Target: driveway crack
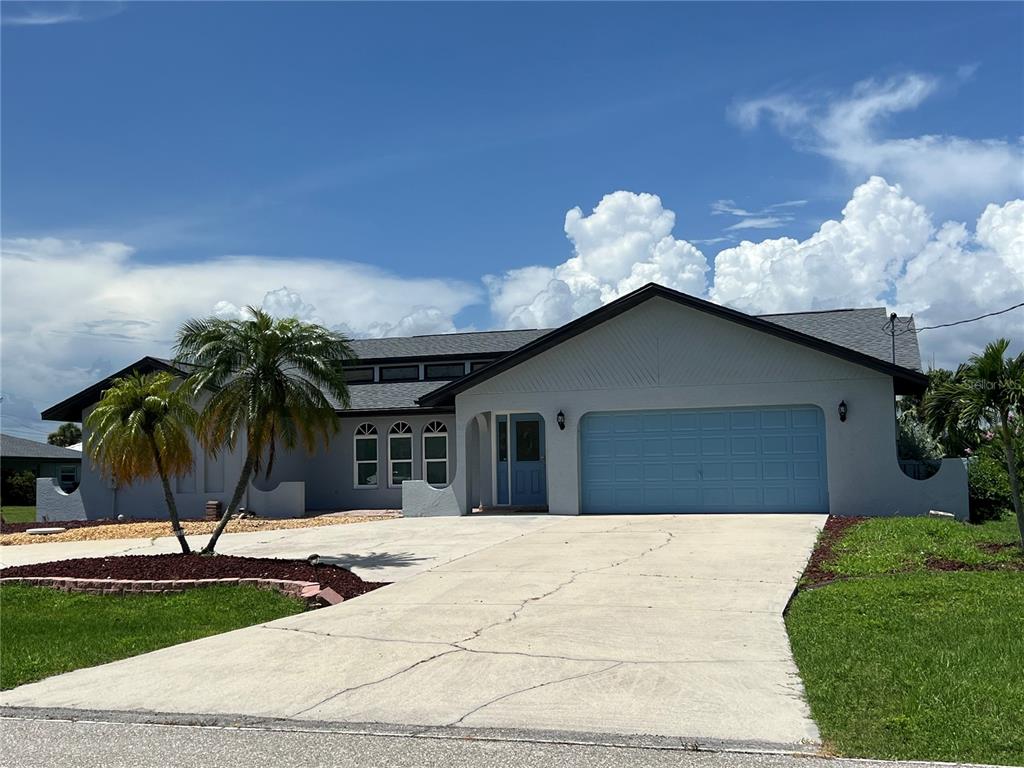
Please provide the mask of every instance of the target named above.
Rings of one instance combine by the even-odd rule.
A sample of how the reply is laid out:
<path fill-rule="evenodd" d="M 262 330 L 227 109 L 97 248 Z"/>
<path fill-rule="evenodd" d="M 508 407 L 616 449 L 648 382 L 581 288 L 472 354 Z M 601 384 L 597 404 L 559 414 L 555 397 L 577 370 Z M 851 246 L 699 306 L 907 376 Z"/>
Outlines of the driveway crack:
<path fill-rule="evenodd" d="M 345 688 L 329 695 L 317 702 L 294 713 L 291 717 L 298 717 L 327 703 L 345 694 L 376 685 L 391 680 L 440 657 L 460 652 L 460 649 L 452 648 L 421 659 L 395 672 L 378 679 Z"/>
<path fill-rule="evenodd" d="M 602 668 L 555 679 L 502 694 L 473 708 L 457 719 L 447 724 L 447 728 L 457 726 L 472 715 L 493 704 L 520 694 L 545 687 L 604 673 L 620 666 L 625 662 L 618 661 Z"/>

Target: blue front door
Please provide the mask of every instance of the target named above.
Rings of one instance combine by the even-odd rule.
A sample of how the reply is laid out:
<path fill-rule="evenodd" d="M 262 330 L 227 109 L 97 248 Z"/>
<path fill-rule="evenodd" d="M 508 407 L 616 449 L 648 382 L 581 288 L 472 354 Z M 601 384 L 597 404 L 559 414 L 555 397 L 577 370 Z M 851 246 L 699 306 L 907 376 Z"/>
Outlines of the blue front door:
<path fill-rule="evenodd" d="M 706 410 L 591 412 L 581 420 L 581 512 L 591 513 L 780 512 L 828 512 L 828 504 L 824 413 L 814 406 Z"/>
<path fill-rule="evenodd" d="M 543 419 L 537 414 L 515 414 L 510 417 L 509 430 L 509 448 L 511 491 L 510 504 L 520 506 L 542 506 L 546 504 L 546 481 L 544 448 L 545 444 Z"/>

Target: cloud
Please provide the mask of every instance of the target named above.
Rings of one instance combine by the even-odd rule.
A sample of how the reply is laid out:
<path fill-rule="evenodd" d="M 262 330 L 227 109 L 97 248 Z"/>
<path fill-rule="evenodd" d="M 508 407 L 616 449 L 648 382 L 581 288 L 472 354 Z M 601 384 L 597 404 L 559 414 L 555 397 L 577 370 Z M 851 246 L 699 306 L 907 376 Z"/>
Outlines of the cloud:
<path fill-rule="evenodd" d="M 1017 200 L 1001 205 L 989 204 L 978 219 L 973 234 L 964 223 L 947 222 L 936 228 L 927 210 L 907 195 L 900 186 L 876 177 L 857 187 L 840 220 L 825 221 L 808 239 L 779 238 L 753 242 L 747 241 L 718 253 L 710 299 L 754 314 L 856 306 L 887 306 L 903 314 L 915 314 L 918 327 L 966 319 L 1010 306 L 1024 297 L 1024 201 Z M 1024 345 L 1024 310 L 954 328 L 922 332 L 919 340 L 926 363 L 934 357 L 936 365 L 953 366 L 999 335 L 1015 339 L 1017 350 Z"/>
<path fill-rule="evenodd" d="M 708 265 L 705 256 L 691 243 L 674 238 L 675 213 L 663 207 L 660 198 L 652 194 L 617 191 L 605 196 L 588 216 L 577 206 L 566 213 L 564 230 L 574 248 L 574 256 L 554 267 L 532 266 L 483 277 L 490 295 L 492 314 L 497 325 L 507 327 L 548 327 L 565 322 L 652 281 L 690 293 L 704 293 Z"/>
<path fill-rule="evenodd" d="M 755 314 L 849 307 L 887 306 L 903 314 L 915 313 L 919 326 L 950 322 L 1005 308 L 1024 297 L 1024 201 L 987 206 L 971 233 L 965 224 L 950 221 L 936 228 L 931 213 L 897 185 L 874 176 L 854 190 L 839 219 L 826 221 L 807 239 L 781 237 L 742 242 L 717 253 L 712 283 L 705 282 L 705 258 L 692 244 L 673 236 L 675 217 L 655 196 L 620 191 L 605 197 L 587 217 L 577 207 L 566 214 L 566 232 L 575 249 L 573 257 L 556 266 L 533 265 L 486 278 L 496 327 L 546 327 L 564 323 L 643 284 L 648 279 Z M 921 333 L 921 348 L 926 361 L 951 367 L 995 337 L 1005 334 L 1016 340 L 1016 348 L 1024 347 L 1024 310 L 982 322 Z M 721 215 L 742 216 L 754 213 L 728 200 L 715 203 Z M 662 258 L 663 253 L 675 254 L 676 260 Z"/>
<path fill-rule="evenodd" d="M 145 355 L 168 355 L 179 323 L 188 317 L 215 314 L 224 317 L 238 316 L 239 308 L 252 303 L 279 315 L 292 315 L 350 329 L 357 335 L 454 330 L 453 316 L 482 297 L 478 286 L 454 280 L 408 278 L 356 263 L 308 259 L 281 259 L 258 256 L 225 256 L 196 262 L 155 264 L 139 258 L 133 248 L 121 242 L 80 242 L 54 238 L 22 239 L 2 241 L 2 306 L 3 390 L 40 410 Z"/>
<path fill-rule="evenodd" d="M 738 207 L 733 200 L 724 199 L 713 202 L 710 207 L 712 215 L 726 215 L 740 217 L 739 221 L 725 228 L 726 232 L 748 229 L 768 229 L 779 228 L 794 220 L 794 215 L 787 210 L 806 205 L 807 200 L 794 200 L 778 203 L 753 211 Z M 719 242 L 728 238 L 720 238 L 711 240 L 699 241 L 704 243 Z"/>
<path fill-rule="evenodd" d="M 940 134 L 887 138 L 881 130 L 888 117 L 915 109 L 944 85 L 939 78 L 911 73 L 883 81 L 867 80 L 857 83 L 848 94 L 818 94 L 802 97 L 791 94 L 781 94 L 739 102 L 731 111 L 733 119 L 740 125 L 751 130 L 766 120 L 794 141 L 799 148 L 825 156 L 846 170 L 852 179 L 877 173 L 901 184 L 914 198 L 945 211 L 959 211 L 964 204 L 975 211 L 992 200 L 1002 200 L 1024 193 L 1024 145 L 1017 139 L 972 139 Z M 961 69 L 957 79 L 966 83 L 974 73 L 971 66 Z"/>
<path fill-rule="evenodd" d="M 725 231 L 733 231 L 747 229 L 772 229 L 781 227 L 793 219 L 787 217 L 766 216 L 762 217 L 747 217 L 727 227 Z"/>
<path fill-rule="evenodd" d="M 121 13 L 125 5 L 120 2 L 102 2 L 98 1 L 89 3 L 71 2 L 4 2 L 0 8 L 0 22 L 5 26 L 37 27 L 97 20 Z"/>
<path fill-rule="evenodd" d="M 879 177 L 874 177 L 854 191 L 853 197 L 843 210 L 843 219 L 824 223 L 806 242 L 788 238 L 770 239 L 755 243 L 748 240 L 719 253 L 715 260 L 715 279 L 711 294 L 713 300 L 747 310 L 770 312 L 862 305 L 866 301 L 879 302 L 899 272 L 904 261 L 925 246 L 931 230 L 931 222 L 924 208 L 905 196 L 899 186 L 891 186 Z"/>

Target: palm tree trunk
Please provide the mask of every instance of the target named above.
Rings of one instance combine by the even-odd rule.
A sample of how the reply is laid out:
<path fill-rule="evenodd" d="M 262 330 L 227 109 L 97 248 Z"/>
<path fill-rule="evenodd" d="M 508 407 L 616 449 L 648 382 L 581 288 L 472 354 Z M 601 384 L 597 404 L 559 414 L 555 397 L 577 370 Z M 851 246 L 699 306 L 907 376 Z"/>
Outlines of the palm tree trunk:
<path fill-rule="evenodd" d="M 242 468 L 241 474 L 229 504 L 219 521 L 209 541 L 202 551 L 202 554 L 213 554 L 216 544 L 232 515 L 237 511 L 244 493 L 252 476 L 256 460 L 256 453 L 251 439 L 247 446 L 246 458 Z"/>
<path fill-rule="evenodd" d="M 1002 425 L 1004 448 L 1008 471 L 1012 498 L 1020 536 L 1022 549 L 1024 549 L 1024 510 L 1022 506 L 1020 483 L 1020 479 L 1018 475 L 1016 453 L 1013 442 L 1013 435 L 1008 421 L 1004 415 Z"/>
<path fill-rule="evenodd" d="M 150 445 L 153 452 L 156 466 L 163 489 L 173 534 L 177 539 L 184 555 L 192 554 L 189 545 L 182 529 L 176 506 L 176 502 L 170 487 L 169 480 L 163 466 L 162 458 L 154 436 L 150 433 L 149 438 Z"/>

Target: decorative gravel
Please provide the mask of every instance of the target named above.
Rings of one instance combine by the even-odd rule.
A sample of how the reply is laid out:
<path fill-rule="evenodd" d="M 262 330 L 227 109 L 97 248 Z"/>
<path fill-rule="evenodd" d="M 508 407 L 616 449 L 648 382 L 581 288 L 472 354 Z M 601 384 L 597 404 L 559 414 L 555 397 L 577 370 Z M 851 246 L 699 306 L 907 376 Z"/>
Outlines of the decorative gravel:
<path fill-rule="evenodd" d="M 225 578 L 258 578 L 316 582 L 325 588 L 329 587 L 347 600 L 386 585 L 386 583 L 366 582 L 345 568 L 329 565 L 312 566 L 306 561 L 217 555 L 213 556 L 165 554 L 161 555 L 132 555 L 95 558 L 82 558 L 4 568 L 0 573 L 4 577 L 63 577 L 91 579 L 172 580 Z"/>
<path fill-rule="evenodd" d="M 62 521 L 42 523 L 6 523 L 0 531 L 0 545 L 14 545 L 93 540 L 102 540 L 128 538 L 152 538 L 172 535 L 169 521 L 149 520 L 90 520 L 86 521 Z M 251 532 L 350 524 L 390 519 L 400 515 L 392 510 L 365 514 L 331 514 L 308 518 L 272 519 L 251 518 L 230 520 L 225 533 Z M 199 521 L 183 521 L 182 525 L 188 536 L 211 534 L 217 522 Z M 42 536 L 24 533 L 27 529 L 43 526 L 56 526 L 68 528 L 64 533 Z"/>

